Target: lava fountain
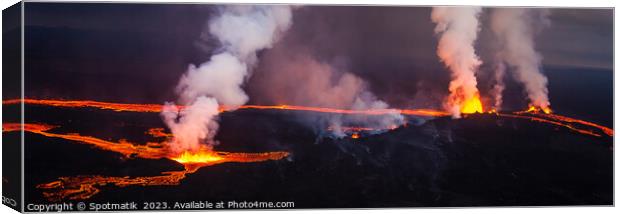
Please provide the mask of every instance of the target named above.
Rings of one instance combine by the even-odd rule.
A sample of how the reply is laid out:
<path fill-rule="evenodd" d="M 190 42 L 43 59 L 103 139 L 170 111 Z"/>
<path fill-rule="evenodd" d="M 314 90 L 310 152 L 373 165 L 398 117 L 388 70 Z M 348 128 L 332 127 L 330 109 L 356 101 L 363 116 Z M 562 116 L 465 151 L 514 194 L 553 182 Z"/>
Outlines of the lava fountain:
<path fill-rule="evenodd" d="M 468 114 L 478 113 L 482 113 L 484 112 L 482 103 L 478 94 L 475 94 L 473 97 L 467 100 L 464 100 L 463 104 L 462 102 L 461 113 Z"/>

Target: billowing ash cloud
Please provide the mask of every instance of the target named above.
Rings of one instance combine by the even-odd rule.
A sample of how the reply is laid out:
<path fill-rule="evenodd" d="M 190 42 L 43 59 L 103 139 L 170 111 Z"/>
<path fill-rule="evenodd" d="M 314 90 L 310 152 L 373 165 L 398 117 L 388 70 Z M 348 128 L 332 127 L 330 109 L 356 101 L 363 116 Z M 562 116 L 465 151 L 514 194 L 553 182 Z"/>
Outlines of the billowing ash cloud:
<path fill-rule="evenodd" d="M 500 63 L 507 63 L 507 70 L 511 71 L 515 79 L 524 85 L 531 106 L 537 107 L 543 109 L 549 109 L 550 102 L 548 97 L 547 78 L 541 72 L 541 55 L 535 49 L 534 35 L 540 30 L 542 26 L 550 24 L 547 18 L 549 11 L 544 9 L 510 8 L 498 8 L 492 10 L 491 19 L 491 28 L 500 45 L 500 49 L 498 56 Z"/>
<path fill-rule="evenodd" d="M 260 71 L 252 80 L 252 92 L 258 94 L 257 101 L 268 104 L 284 104 L 331 108 L 359 110 L 380 109 L 389 109 L 388 104 L 380 100 L 372 93 L 368 89 L 367 83 L 359 77 L 340 66 L 335 66 L 328 62 L 322 62 L 310 54 L 308 49 L 299 48 L 294 45 L 284 45 L 275 47 L 263 55 L 261 60 Z M 348 115 L 314 115 L 302 118 L 304 123 L 321 132 L 329 129 L 334 136 L 342 137 L 346 134 L 342 131 L 342 126 L 361 126 L 382 129 L 398 126 L 404 123 L 404 118 L 395 110 L 394 113 L 380 116 Z"/>
<path fill-rule="evenodd" d="M 207 61 L 198 66 L 190 65 L 187 72 L 180 80 L 176 91 L 180 96 L 179 102 L 190 106 L 180 110 L 171 103 L 167 103 L 164 108 L 162 114 L 165 123 L 171 130 L 174 138 L 169 144 L 171 152 L 175 154 L 186 151 L 195 151 L 203 145 L 211 147 L 217 143 L 213 139 L 218 127 L 217 118 L 220 104 L 233 109 L 248 102 L 248 97 L 241 87 L 247 78 L 257 61 L 256 52 L 271 47 L 284 31 L 290 27 L 292 20 L 292 12 L 290 6 L 224 6 L 219 9 L 219 14 L 208 22 L 208 33 L 214 37 L 221 45 L 219 53 L 214 55 Z"/>
<path fill-rule="evenodd" d="M 436 7 L 432 9 L 431 19 L 436 24 L 435 33 L 440 35 L 437 51 L 437 53 L 442 62 L 449 68 L 452 73 L 452 79 L 449 85 L 450 95 L 445 104 L 447 110 L 456 118 L 460 117 L 461 112 L 464 102 L 478 97 L 477 81 L 475 73 L 481 62 L 475 52 L 474 45 L 479 29 L 479 25 L 478 16 L 481 11 L 481 7 Z"/>

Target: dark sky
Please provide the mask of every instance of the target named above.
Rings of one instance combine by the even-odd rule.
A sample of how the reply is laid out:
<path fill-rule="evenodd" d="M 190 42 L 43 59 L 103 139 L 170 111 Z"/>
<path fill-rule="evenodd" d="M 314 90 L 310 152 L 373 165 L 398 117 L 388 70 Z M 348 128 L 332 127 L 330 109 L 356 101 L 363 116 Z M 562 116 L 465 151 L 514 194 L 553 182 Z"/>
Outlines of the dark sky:
<path fill-rule="evenodd" d="M 65 3 L 26 3 L 26 14 L 26 96 L 45 98 L 90 99 L 131 102 L 159 102 L 175 100 L 173 88 L 190 63 L 199 63 L 207 59 L 211 51 L 217 44 L 201 40 L 201 33 L 214 9 L 213 5 L 177 4 L 113 4 L 93 3 L 87 4 Z M 372 91 L 380 97 L 396 104 L 410 106 L 412 98 L 421 90 L 426 90 L 430 93 L 439 93 L 447 87 L 449 74 L 438 61 L 435 51 L 437 39 L 433 33 L 434 24 L 430 20 L 431 9 L 426 7 L 310 6 L 295 10 L 293 26 L 278 45 L 288 45 L 293 44 L 307 48 L 318 58 L 336 66 L 342 66 L 369 82 Z M 594 68 L 612 71 L 613 59 L 613 9 L 551 9 L 551 26 L 543 30 L 537 37 L 537 48 L 544 57 L 543 62 L 545 68 Z M 482 29 L 476 45 L 481 57 L 487 56 L 489 33 L 483 26 L 488 22 L 485 15 L 481 15 Z M 252 78 L 247 87 L 252 88 Z"/>

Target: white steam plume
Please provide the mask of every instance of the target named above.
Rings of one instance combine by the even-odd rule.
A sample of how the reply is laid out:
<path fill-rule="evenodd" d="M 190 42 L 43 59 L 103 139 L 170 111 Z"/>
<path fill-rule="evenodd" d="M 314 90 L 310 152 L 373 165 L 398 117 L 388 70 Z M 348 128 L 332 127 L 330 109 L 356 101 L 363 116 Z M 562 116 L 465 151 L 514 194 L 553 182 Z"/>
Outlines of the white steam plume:
<path fill-rule="evenodd" d="M 494 71 L 494 79 L 495 83 L 491 93 L 494 98 L 494 110 L 499 111 L 500 111 L 503 103 L 503 92 L 505 88 L 504 78 L 506 67 L 505 69 L 505 65 L 503 62 L 499 62 L 496 66 L 495 70 Z"/>
<path fill-rule="evenodd" d="M 213 140 L 218 128 L 217 118 L 220 104 L 233 109 L 248 102 L 248 96 L 241 88 L 257 61 L 256 52 L 271 47 L 283 33 L 290 27 L 292 19 L 292 12 L 290 6 L 226 6 L 220 8 L 218 15 L 208 22 L 208 32 L 221 43 L 221 53 L 212 56 L 209 61 L 205 62 L 198 66 L 190 65 L 186 74 L 180 79 L 177 89 L 181 103 L 189 105 L 189 107 L 179 110 L 171 103 L 167 103 L 162 112 L 165 124 L 170 128 L 174 138 L 168 145 L 173 154 L 189 151 L 195 151 L 202 146 L 211 147 L 217 143 Z"/>
<path fill-rule="evenodd" d="M 542 57 L 535 49 L 534 36 L 540 28 L 540 24 L 548 25 L 549 21 L 547 18 L 548 10 L 540 9 L 514 8 L 499 8 L 492 11 L 491 18 L 491 28 L 499 42 L 500 46 L 500 50 L 499 55 L 501 60 L 507 64 L 509 69 L 517 81 L 523 84 L 530 102 L 530 106 L 538 107 L 544 110 L 549 109 L 550 104 L 548 96 L 547 79 L 541 72 L 541 63 Z"/>
<path fill-rule="evenodd" d="M 452 74 L 452 79 L 449 86 L 450 95 L 446 103 L 447 110 L 456 118 L 460 117 L 463 106 L 467 101 L 478 98 L 477 80 L 475 74 L 477 69 L 481 62 L 475 52 L 474 43 L 476 40 L 479 29 L 479 25 L 478 16 L 481 11 L 481 7 L 436 7 L 432 9 L 431 19 L 436 24 L 435 33 L 440 35 L 437 53 L 442 62 L 449 68 Z"/>
<path fill-rule="evenodd" d="M 192 104 L 192 105 L 180 111 L 174 103 L 165 103 L 162 113 L 163 120 L 171 130 L 174 135 L 174 139 L 170 148 L 174 154 L 186 151 L 195 151 L 199 149 L 202 140 L 207 140 L 206 145 L 210 147 L 216 144 L 213 140 L 219 126 L 215 119 L 218 113 L 218 104 L 216 99 L 204 96 L 199 96 Z"/>

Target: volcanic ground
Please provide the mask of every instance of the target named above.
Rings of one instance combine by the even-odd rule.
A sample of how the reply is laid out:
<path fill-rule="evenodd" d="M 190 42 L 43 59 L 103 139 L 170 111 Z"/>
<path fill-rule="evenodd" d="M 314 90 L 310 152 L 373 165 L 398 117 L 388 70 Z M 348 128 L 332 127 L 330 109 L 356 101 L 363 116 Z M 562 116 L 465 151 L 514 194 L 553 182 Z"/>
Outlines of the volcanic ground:
<path fill-rule="evenodd" d="M 287 152 L 286 156 L 253 162 L 227 162 L 205 166 L 186 174 L 174 185 L 117 185 L 110 183 L 92 186 L 96 193 L 83 198 L 49 197 L 69 186 L 58 186 L 61 177 L 94 176 L 131 179 L 161 176 L 163 172 L 184 170 L 184 164 L 165 158 L 143 158 L 133 155 L 128 156 L 71 140 L 25 131 L 25 179 L 26 200 L 33 203 L 59 200 L 105 202 L 112 201 L 180 201 L 203 200 L 294 201 L 297 208 L 336 207 L 473 206 L 560 205 L 608 205 L 613 203 L 613 129 L 609 136 L 603 131 L 576 123 L 561 126 L 529 119 L 502 116 L 495 114 L 473 114 L 457 120 L 443 115 L 437 117 L 407 116 L 408 125 L 377 133 L 358 131 L 359 137 L 334 138 L 328 131 L 306 125 L 307 118 L 321 118 L 330 113 L 303 111 L 285 111 L 277 109 L 242 109 L 232 112 L 223 112 L 220 116 L 221 127 L 216 139 L 221 142 L 214 149 L 218 151 L 246 153 Z M 149 130 L 165 127 L 158 113 L 117 111 L 89 107 L 73 108 L 25 104 L 26 123 L 55 125 L 45 133 L 88 136 L 112 142 L 132 142 L 138 145 L 165 140 L 156 134 L 149 134 Z M 19 141 L 19 132 L 8 131 L 4 126 L 5 144 L 14 144 Z M 589 130 L 596 135 L 581 133 L 570 128 Z M 43 188 L 45 184 L 55 184 L 54 188 Z M 16 108 L 18 105 L 5 105 L 4 108 Z"/>

